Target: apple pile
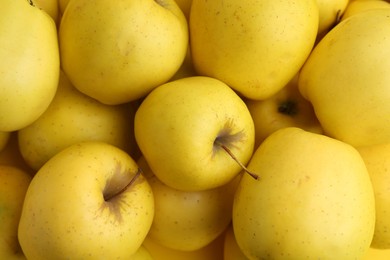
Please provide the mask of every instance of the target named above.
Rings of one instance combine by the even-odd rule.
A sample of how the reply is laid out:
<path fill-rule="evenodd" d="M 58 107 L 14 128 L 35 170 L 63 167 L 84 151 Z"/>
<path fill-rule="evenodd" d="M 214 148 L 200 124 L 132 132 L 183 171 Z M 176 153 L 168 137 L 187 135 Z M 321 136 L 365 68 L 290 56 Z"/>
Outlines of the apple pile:
<path fill-rule="evenodd" d="M 103 259 L 166 260 L 315 259 L 390 259 L 390 2 L 383 0 L 249 0 L 245 1 L 223 0 L 3 0 L 0 22 L 0 245 L 0 259 Z"/>

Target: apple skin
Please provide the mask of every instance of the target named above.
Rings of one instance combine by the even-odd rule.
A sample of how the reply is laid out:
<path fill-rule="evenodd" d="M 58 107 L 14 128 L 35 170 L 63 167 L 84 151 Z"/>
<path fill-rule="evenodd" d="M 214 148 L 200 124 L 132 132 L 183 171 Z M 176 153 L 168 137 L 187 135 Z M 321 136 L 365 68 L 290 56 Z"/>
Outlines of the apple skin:
<path fill-rule="evenodd" d="M 389 172 L 390 166 L 390 143 L 381 144 L 370 146 L 358 147 L 357 149 L 365 162 L 370 176 L 374 191 L 375 196 L 376 218 L 375 230 L 371 246 L 372 247 L 380 249 L 390 249 L 390 230 L 389 232 L 390 224 L 390 176 Z"/>
<path fill-rule="evenodd" d="M 105 105 L 90 97 L 83 94 L 74 87 L 63 72 L 61 71 L 58 89 L 54 98 L 48 108 L 38 119 L 28 126 L 18 131 L 18 141 L 21 154 L 25 160 L 32 169 L 37 170 L 49 159 L 61 150 L 75 143 L 86 141 L 102 141 L 113 145 L 127 152 L 134 158 L 138 152 L 138 148 L 135 141 L 133 126 L 133 121 L 136 109 L 135 105 L 131 104 L 111 105 Z"/>
<path fill-rule="evenodd" d="M 0 152 L 4 150 L 4 149 L 7 145 L 11 135 L 11 132 L 8 132 L 0 131 Z"/>
<path fill-rule="evenodd" d="M 37 119 L 47 108 L 54 97 L 57 87 L 59 76 L 60 64 L 56 25 L 53 20 L 48 14 L 36 7 L 30 5 L 29 1 L 21 1 L 5 0 L 1 2 L 2 14 L 0 21 L 0 73 L 2 76 L 0 78 L 0 131 L 15 131 L 27 126 Z"/>
<path fill-rule="evenodd" d="M 390 93 L 389 89 L 390 81 L 390 60 L 389 56 L 390 34 L 390 8 L 365 11 L 352 16 L 339 23 L 328 33 L 323 37 L 313 50 L 301 70 L 299 77 L 299 89 L 302 95 L 312 103 L 315 112 L 325 134 L 332 137 L 357 147 L 390 142 Z"/>
<path fill-rule="evenodd" d="M 226 84 L 214 78 L 199 76 L 194 76 L 172 81 L 162 85 L 153 90 L 143 101 L 136 112 L 134 125 L 136 141 L 140 150 L 154 174 L 165 184 L 178 190 L 195 191 L 210 189 L 226 184 L 234 178 L 242 169 L 225 150 L 220 147 L 217 142 L 224 143 L 244 166 L 248 162 L 252 154 L 254 145 L 254 124 L 251 116 L 243 100 Z"/>
<path fill-rule="evenodd" d="M 188 44 L 188 28 L 186 18 L 174 0 L 136 0 L 132 1 L 124 0 L 109 1 L 103 0 L 91 1 L 87 0 L 69 1 L 62 18 L 59 29 L 59 36 L 61 59 L 61 66 L 75 87 L 85 94 L 94 98 L 103 103 L 111 105 L 125 103 L 136 100 L 145 96 L 155 87 L 166 82 L 174 75 L 181 65 L 186 55 Z"/>
<path fill-rule="evenodd" d="M 237 189 L 233 206 L 233 227 L 237 242 L 243 253 L 250 259 L 276 259 L 280 258 L 299 259 L 361 259 L 370 246 L 374 231 L 375 221 L 375 203 L 374 192 L 368 172 L 364 162 L 358 151 L 352 146 L 332 138 L 293 127 L 288 127 L 276 131 L 265 140 L 254 153 L 247 169 L 260 173 L 260 178 L 256 181 L 248 175 L 244 174 Z"/>
<path fill-rule="evenodd" d="M 32 178 L 28 173 L 14 166 L 0 165 L 0 240 L 0 259 L 25 259 L 23 252 L 21 250 L 17 236 L 18 230 L 18 226 L 20 217 L 26 192 L 28 188 Z"/>
<path fill-rule="evenodd" d="M 216 78 L 226 83 L 243 96 L 250 99 L 263 100 L 273 95 L 282 88 L 299 70 L 312 50 L 316 39 L 318 28 L 318 9 L 316 0 L 300 0 L 296 1 L 274 0 L 249 0 L 245 1 L 227 0 L 198 0 L 191 3 L 189 24 L 191 53 L 194 67 L 198 74 Z"/>
<path fill-rule="evenodd" d="M 298 75 L 296 75 L 289 83 L 273 96 L 264 100 L 252 100 L 246 99 L 245 101 L 252 116 L 255 126 L 255 149 L 259 146 L 262 141 L 272 133 L 277 130 L 286 127 L 298 127 L 311 132 L 322 134 L 323 132 L 322 128 L 315 114 L 312 106 L 309 101 L 303 98 L 298 89 Z"/>
<path fill-rule="evenodd" d="M 154 199 L 150 186 L 142 174 L 134 177 L 139 172 L 139 168 L 133 159 L 122 150 L 106 143 L 98 142 L 83 142 L 69 147 L 56 154 L 36 173 L 27 191 L 19 225 L 18 236 L 22 249 L 28 259 L 127 259 L 139 249 L 148 232 L 153 219 L 154 211 Z"/>
<path fill-rule="evenodd" d="M 353 15 L 357 14 L 363 11 L 372 10 L 370 9 L 386 8 L 390 8 L 390 3 L 383 0 L 351 0 L 341 18 L 341 20 L 344 20 L 349 17 Z"/>

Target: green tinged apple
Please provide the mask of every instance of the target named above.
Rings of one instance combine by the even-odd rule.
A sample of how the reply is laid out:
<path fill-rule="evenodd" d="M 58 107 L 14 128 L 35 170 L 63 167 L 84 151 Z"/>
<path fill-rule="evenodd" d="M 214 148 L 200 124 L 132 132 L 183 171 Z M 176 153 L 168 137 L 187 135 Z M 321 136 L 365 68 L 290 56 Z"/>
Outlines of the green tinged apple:
<path fill-rule="evenodd" d="M 354 15 L 344 20 L 337 25 L 317 44 L 300 72 L 299 81 L 299 88 L 302 95 L 312 103 L 315 113 L 323 128 L 325 134 L 355 146 L 363 146 L 390 142 L 390 42 L 390 8 L 367 11 Z"/>
<path fill-rule="evenodd" d="M 154 198 L 150 187 L 136 163 L 128 154 L 116 147 L 103 142 L 84 142 L 70 146 L 58 153 L 42 166 L 31 182 L 26 194 L 19 225 L 18 236 L 22 250 L 28 259 L 129 259 L 141 246 L 150 228 L 154 214 Z"/>
<path fill-rule="evenodd" d="M 188 28 L 185 16 L 174 0 L 117 0 L 113 1 L 101 0 L 79 0 L 69 2 L 63 14 L 59 30 L 61 61 L 63 69 L 75 87 L 85 94 L 90 96 L 106 104 L 118 104 L 136 100 L 145 96 L 155 87 L 166 82 L 174 75 L 181 65 L 186 55 L 188 44 Z"/>
<path fill-rule="evenodd" d="M 250 259 L 362 259 L 369 247 L 374 234 L 375 218 L 375 202 L 373 189 L 365 163 L 357 150 L 350 145 L 326 136 L 305 131 L 299 128 L 289 127 L 277 131 L 270 135 L 257 149 L 248 165 L 248 169 L 259 173 L 260 179 L 255 181 L 251 176 L 244 174 L 236 192 L 233 208 L 233 227 L 237 242 L 243 253 Z"/>
<path fill-rule="evenodd" d="M 230 151 L 238 161 L 245 165 L 251 157 L 254 147 L 254 124 L 249 111 L 242 99 L 226 84 L 214 78 L 199 76 L 194 76 L 172 81 L 155 88 L 143 101 L 136 112 L 134 126 L 136 140 L 140 150 L 145 158 L 153 173 L 165 184 L 178 190 L 195 191 L 210 189 L 226 184 L 239 174 L 242 168 L 226 150 Z"/>
<path fill-rule="evenodd" d="M 0 31 L 0 131 L 14 131 L 25 127 L 37 119 L 47 108 L 54 97 L 57 87 L 59 76 L 60 64 L 56 25 L 52 18 L 46 13 L 25 0 L 2 0 L 1 4 Z"/>
<path fill-rule="evenodd" d="M 199 75 L 209 76 L 221 80 L 245 97 L 252 99 L 264 99 L 273 95 L 289 82 L 299 70 L 312 50 L 317 35 L 319 14 L 316 0 L 297 0 L 293 1 L 277 0 L 248 0 L 244 1 L 230 0 L 193 0 L 190 12 L 189 24 L 191 52 L 195 69 Z"/>

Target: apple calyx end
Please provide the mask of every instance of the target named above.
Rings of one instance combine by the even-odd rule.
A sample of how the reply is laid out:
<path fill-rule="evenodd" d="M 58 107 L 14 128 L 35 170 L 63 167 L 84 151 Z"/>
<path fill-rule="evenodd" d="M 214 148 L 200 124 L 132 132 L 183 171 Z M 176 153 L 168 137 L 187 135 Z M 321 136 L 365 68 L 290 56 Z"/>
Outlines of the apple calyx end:
<path fill-rule="evenodd" d="M 216 140 L 215 143 L 217 145 L 221 147 L 224 151 L 228 153 L 228 154 L 242 169 L 254 179 L 257 180 L 260 178 L 258 174 L 252 172 L 241 162 L 238 159 L 231 151 L 227 146 Z"/>
<path fill-rule="evenodd" d="M 297 106 L 296 101 L 292 100 L 288 100 L 283 102 L 278 106 L 278 112 L 289 116 L 293 116 L 297 114 L 298 113 L 298 109 Z"/>

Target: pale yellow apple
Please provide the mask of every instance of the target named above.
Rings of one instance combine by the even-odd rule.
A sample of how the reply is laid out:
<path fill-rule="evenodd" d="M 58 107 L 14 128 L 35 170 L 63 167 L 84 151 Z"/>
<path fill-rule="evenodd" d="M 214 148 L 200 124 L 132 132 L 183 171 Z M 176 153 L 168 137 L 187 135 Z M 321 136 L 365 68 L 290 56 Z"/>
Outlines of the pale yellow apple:
<path fill-rule="evenodd" d="M 323 133 L 322 128 L 314 112 L 312 105 L 307 100 L 303 98 L 298 89 L 297 82 L 298 84 L 298 78 L 296 75 L 289 83 L 273 96 L 263 100 L 253 100 L 247 99 L 245 101 L 252 116 L 255 126 L 255 150 L 263 140 L 272 133 L 277 130 L 285 127 L 289 127 L 293 126 L 301 128 L 314 133 Z"/>
<path fill-rule="evenodd" d="M 31 168 L 37 170 L 48 160 L 59 151 L 73 144 L 84 141 L 102 141 L 111 144 L 128 152 L 130 155 L 135 156 L 137 152 L 133 128 L 133 122 L 136 108 L 132 104 L 112 105 L 105 105 L 90 97 L 85 95 L 76 89 L 69 81 L 65 74 L 61 73 L 58 89 L 55 97 L 48 108 L 39 119 L 28 126 L 18 131 L 18 137 L 20 150 L 23 157 Z"/>
<path fill-rule="evenodd" d="M 299 70 L 308 56 L 314 45 L 318 29 L 318 9 L 316 0 L 301 0 L 295 1 L 273 0 L 251 0 L 247 1 L 225 0 L 197 0 L 192 3 L 190 15 L 190 41 L 193 63 L 198 74 L 213 77 L 223 81 L 245 97 L 252 99 L 264 99 L 273 95 L 289 82 Z"/>
<path fill-rule="evenodd" d="M 0 165 L 0 259 L 8 260 L 15 259 L 26 259 L 20 247 L 17 236 L 18 232 L 18 226 L 24 200 L 26 192 L 32 177 L 26 172 L 14 166 L 10 166 Z"/>
<path fill-rule="evenodd" d="M 322 36 L 328 32 L 334 26 L 339 22 L 348 4 L 349 4 L 349 0 L 316 0 L 318 5 L 319 12 L 319 16 L 318 35 Z"/>
<path fill-rule="evenodd" d="M 188 44 L 188 28 L 186 18 L 174 0 L 136 0 L 132 1 L 124 0 L 109 1 L 103 0 L 91 1 L 87 0 L 69 1 L 60 23 L 59 36 L 62 68 L 76 88 L 82 92 L 106 104 L 119 104 L 136 100 L 145 96 L 155 87 L 166 82 L 174 75 L 181 65 L 186 55 Z"/>
<path fill-rule="evenodd" d="M 29 0 L 34 5 L 43 10 L 50 15 L 55 22 L 56 24 L 59 20 L 59 0 Z"/>
<path fill-rule="evenodd" d="M 236 240 L 233 227 L 231 224 L 226 231 L 224 241 L 224 255 L 223 260 L 248 260 L 248 258 L 247 258 L 239 247 Z"/>
<path fill-rule="evenodd" d="M 245 165 L 249 160 L 252 154 L 254 145 L 254 124 L 249 111 L 244 102 L 229 86 L 214 78 L 199 76 L 194 76 L 172 81 L 162 85 L 153 90 L 143 101 L 136 112 L 134 125 L 135 131 L 135 137 L 139 148 L 153 172 L 162 182 L 171 187 L 181 190 L 196 191 L 216 188 L 229 182 L 242 170 L 241 166 L 226 151 L 225 147 L 235 156 L 238 161 Z"/>
<path fill-rule="evenodd" d="M 206 246 L 223 233 L 231 221 L 233 200 L 236 188 L 239 180 L 239 176 L 229 183 L 220 187 L 214 189 L 198 191 L 183 191 L 172 188 L 162 183 L 152 172 L 143 156 L 138 162 L 139 167 L 143 170 L 152 189 L 155 202 L 155 213 L 152 225 L 147 236 L 165 247 L 183 251 L 191 251 L 198 250 Z"/>
<path fill-rule="evenodd" d="M 389 89 L 390 79 L 390 9 L 376 9 L 357 14 L 341 22 L 328 33 L 315 47 L 301 71 L 299 81 L 299 88 L 302 95 L 311 102 L 318 119 L 322 126 L 325 134 L 353 145 L 359 146 L 390 142 L 390 93 Z"/>
<path fill-rule="evenodd" d="M 376 222 L 374 236 L 371 245 L 372 247 L 382 249 L 390 249 L 390 171 L 390 143 L 371 146 L 359 147 L 358 150 L 365 162 L 370 175 L 375 195 L 376 217 Z"/>
<path fill-rule="evenodd" d="M 149 252 L 155 260 L 214 260 L 223 259 L 224 233 L 217 238 L 213 241 L 204 247 L 197 250 L 191 251 L 185 251 L 177 250 L 170 248 L 164 246 L 155 241 L 148 236 L 146 238 L 143 243 L 143 245 Z"/>
<path fill-rule="evenodd" d="M 2 15 L 0 17 L 0 93 L 0 131 L 13 131 L 18 130 L 30 124 L 38 118 L 47 108 L 54 97 L 58 82 L 59 74 L 59 56 L 56 25 L 49 15 L 35 6 L 30 5 L 29 1 L 24 1 L 4 0 L 1 4 Z"/>
<path fill-rule="evenodd" d="M 61 15 L 62 14 L 63 14 L 65 10 L 66 6 L 67 8 L 68 2 L 71 0 L 58 0 L 59 11 Z"/>
<path fill-rule="evenodd" d="M 146 236 L 152 223 L 154 212 L 154 201 L 151 189 L 136 163 L 128 154 L 116 147 L 102 142 L 83 142 L 66 148 L 54 156 L 40 168 L 31 182 L 26 194 L 19 226 L 18 236 L 22 250 L 28 259 L 128 259 L 138 250 Z"/>
<path fill-rule="evenodd" d="M 257 149 L 247 167 L 252 171 L 260 173 L 260 179 L 256 180 L 244 173 L 236 193 L 233 208 L 233 226 L 236 240 L 243 253 L 250 259 L 361 259 L 369 248 L 373 236 L 375 223 L 375 202 L 373 189 L 367 169 L 363 160 L 358 151 L 351 145 L 323 135 L 313 133 L 294 127 L 279 129 L 269 136 Z"/>
<path fill-rule="evenodd" d="M 350 0 L 350 2 L 347 7 L 343 15 L 341 20 L 343 20 L 351 16 L 352 15 L 365 11 L 373 9 L 390 8 L 390 3 L 383 0 Z"/>
<path fill-rule="evenodd" d="M 175 1 L 178 5 L 187 19 L 187 20 L 189 19 L 190 11 L 192 3 L 193 0 L 175 0 Z"/>

